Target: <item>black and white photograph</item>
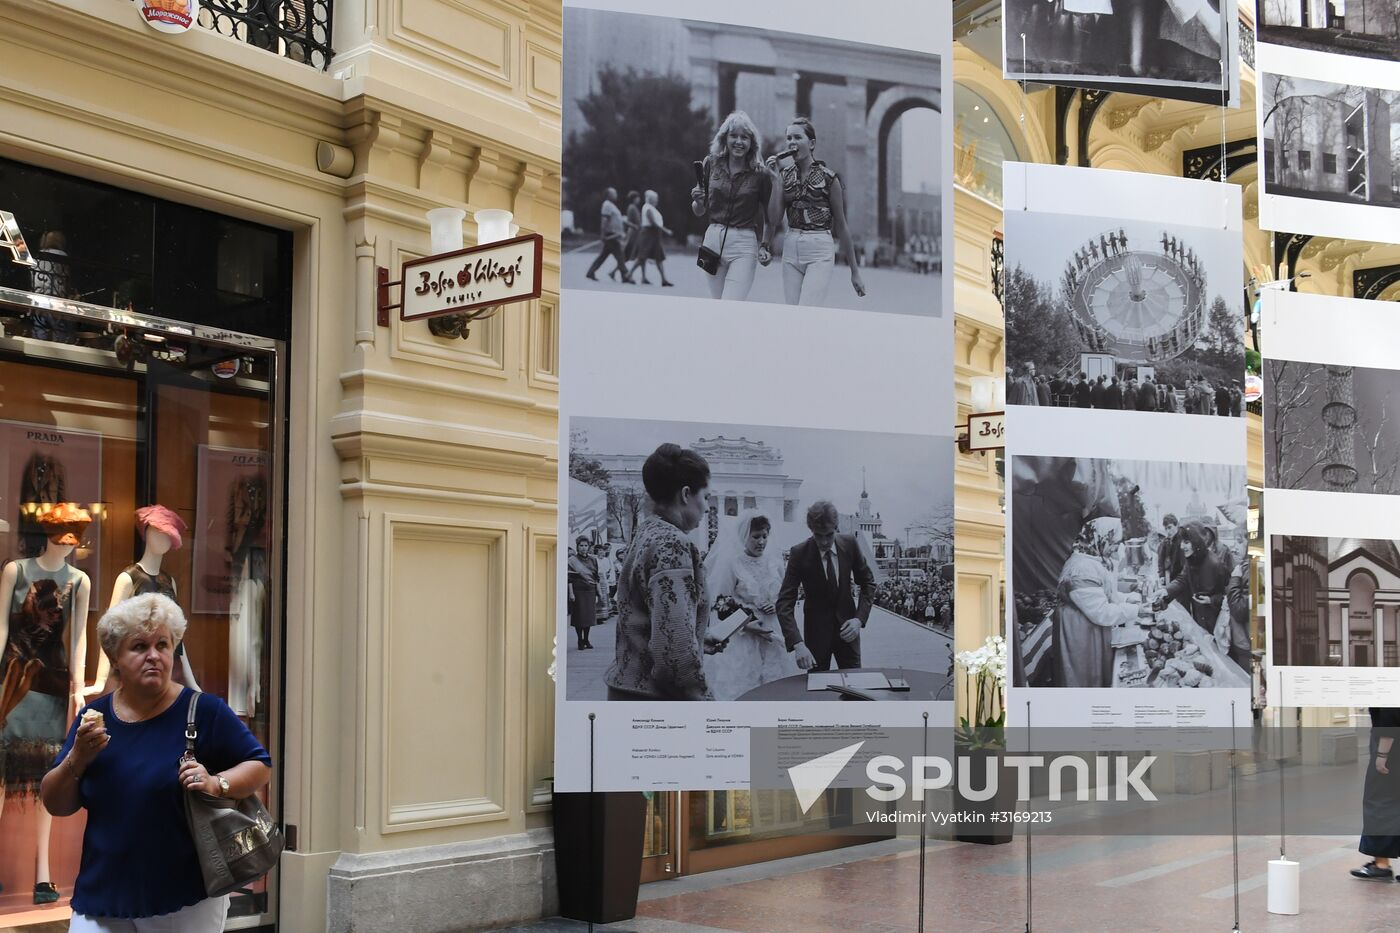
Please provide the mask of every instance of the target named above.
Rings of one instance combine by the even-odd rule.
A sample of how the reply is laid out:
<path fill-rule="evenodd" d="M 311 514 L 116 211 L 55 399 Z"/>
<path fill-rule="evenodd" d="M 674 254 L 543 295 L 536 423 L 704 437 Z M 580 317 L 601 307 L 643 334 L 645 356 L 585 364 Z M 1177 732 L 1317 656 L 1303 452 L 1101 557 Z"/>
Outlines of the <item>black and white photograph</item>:
<path fill-rule="evenodd" d="M 1221 102 L 1222 93 L 1233 100 L 1231 85 L 1237 81 L 1236 26 L 1234 6 L 1214 0 L 1061 0 L 1055 3 L 1038 0 L 1007 0 L 1003 5 L 1005 78 L 1122 88 L 1134 85 L 1133 92 L 1166 97 L 1180 96 Z"/>
<path fill-rule="evenodd" d="M 565 89 L 562 210 L 562 287 L 656 297 L 680 296 L 942 316 L 949 131 L 943 112 L 942 55 L 901 47 L 898 28 L 884 46 L 690 17 L 714 13 L 665 3 L 675 17 L 570 7 L 564 9 Z M 800 29 L 813 10 L 785 0 L 793 15 L 780 19 Z"/>
<path fill-rule="evenodd" d="M 953 521 L 950 438 L 808 428 L 576 417 L 569 421 L 567 588 L 559 639 L 566 700 L 662 701 L 790 701 L 856 699 L 923 702 L 952 699 Z"/>
<path fill-rule="evenodd" d="M 1386 495 L 1400 495 L 1400 371 L 1332 363 L 1271 359 L 1264 361 L 1265 467 L 1269 488 Z"/>
<path fill-rule="evenodd" d="M 1240 241 L 1238 231 L 1129 219 L 1008 210 L 1005 217 L 1006 404 L 1241 418 L 1243 413 L 1244 363 Z"/>
<path fill-rule="evenodd" d="M 1272 664 L 1289 666 L 1367 668 L 1400 666 L 1400 634 L 1396 634 L 1400 611 L 1400 548 L 1395 540 L 1379 538 L 1276 535 L 1271 537 L 1272 602 L 1271 631 Z"/>
<path fill-rule="evenodd" d="M 1391 62 L 1400 61 L 1400 0 L 1257 0 L 1257 37 L 1259 42 L 1342 55 L 1376 59 Z"/>
<path fill-rule="evenodd" d="M 1248 510 L 1245 466 L 1080 457 L 1016 456 L 1011 458 L 1011 519 L 1013 683 L 1017 687 L 1114 688 L 1240 688 L 1250 684 L 1250 579 L 1246 548 Z"/>
<path fill-rule="evenodd" d="M 1259 80 L 1265 192 L 1272 195 L 1384 208 L 1400 208 L 1400 90 L 1337 83 L 1263 72 Z M 1390 240 L 1395 240 L 1400 217 L 1391 220 Z"/>

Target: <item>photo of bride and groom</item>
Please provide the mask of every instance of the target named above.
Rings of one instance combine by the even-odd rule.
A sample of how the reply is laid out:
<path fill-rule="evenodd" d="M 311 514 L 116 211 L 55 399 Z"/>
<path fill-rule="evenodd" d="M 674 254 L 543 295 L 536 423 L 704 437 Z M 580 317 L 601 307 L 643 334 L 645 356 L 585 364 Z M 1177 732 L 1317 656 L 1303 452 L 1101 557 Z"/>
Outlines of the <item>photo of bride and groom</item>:
<path fill-rule="evenodd" d="M 845 477 L 852 499 L 861 484 L 854 512 L 844 515 L 834 500 L 844 483 L 826 483 L 827 495 L 803 506 L 798 490 L 812 479 L 794 475 L 824 431 L 750 427 L 743 438 L 704 436 L 688 447 L 664 441 L 644 454 L 597 453 L 616 431 L 603 426 L 608 419 L 588 419 L 589 429 L 573 432 L 570 456 L 569 532 L 585 550 L 606 539 L 614 583 L 600 583 L 616 613 L 612 632 L 598 629 L 595 612 L 570 614 L 582 647 L 566 651 L 567 699 L 650 700 L 828 700 L 806 675 L 831 671 L 847 672 L 848 685 L 874 686 L 877 699 L 933 699 L 944 686 L 951 648 L 948 634 L 875 604 L 877 585 L 898 574 L 921 578 L 951 554 L 950 526 L 935 547 L 930 538 L 943 513 L 907 514 L 903 539 L 884 534 L 891 511 L 875 512 L 865 476 Z M 933 439 L 841 432 L 888 439 L 891 446 L 924 449 L 913 470 L 928 463 Z M 755 430 L 786 436 L 783 451 L 751 438 Z M 912 682 L 915 695 L 891 695 L 889 682 Z M 900 467 L 881 478 L 897 481 L 907 467 L 885 450 Z M 859 445 L 834 445 L 836 449 L 860 450 Z M 897 514 L 905 503 L 892 498 Z"/>
<path fill-rule="evenodd" d="M 860 633 L 870 618 L 875 576 L 854 535 L 837 533 L 839 514 L 832 503 L 823 499 L 809 507 L 805 521 L 812 535 L 792 550 L 785 569 L 781 557 L 766 548 L 773 522 L 755 509 L 741 514 L 726 544 L 718 542 L 704 562 L 707 593 L 713 592 L 720 623 L 742 613 L 738 627 L 706 632 L 707 679 L 716 699 L 737 699 L 761 685 L 808 670 L 852 669 L 861 667 Z M 801 627 L 795 617 L 799 592 L 805 594 Z"/>

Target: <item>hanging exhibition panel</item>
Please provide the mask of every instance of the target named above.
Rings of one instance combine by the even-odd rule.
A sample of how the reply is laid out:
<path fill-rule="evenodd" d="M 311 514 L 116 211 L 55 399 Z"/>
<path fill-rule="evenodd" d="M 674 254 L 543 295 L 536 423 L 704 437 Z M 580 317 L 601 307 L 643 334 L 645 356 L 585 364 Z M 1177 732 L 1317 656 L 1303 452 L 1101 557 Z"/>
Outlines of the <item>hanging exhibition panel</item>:
<path fill-rule="evenodd" d="M 1392 15 L 1382 23 L 1379 3 L 1349 3 L 1344 28 L 1305 28 L 1260 24 L 1258 58 L 1257 105 L 1261 164 L 1260 227 L 1271 230 L 1382 242 L 1400 243 L 1400 115 L 1400 60 L 1396 60 L 1400 22 Z M 1284 4 L 1261 4 L 1269 17 L 1269 8 Z"/>
<path fill-rule="evenodd" d="M 1067 0 L 1056 4 L 1037 0 L 1003 0 L 1003 76 L 1010 80 L 1023 80 L 1239 107 L 1238 12 L 1233 4 L 1193 0 Z"/>
<path fill-rule="evenodd" d="M 566 4 L 561 381 L 560 547 L 558 592 L 555 786 L 557 791 L 748 788 L 750 728 L 779 726 L 950 726 L 952 719 L 953 404 L 951 270 L 945 276 L 944 245 L 951 243 L 951 109 L 942 105 L 951 81 L 951 13 L 947 3 L 883 0 L 867 16 L 823 22 L 795 0 L 757 5 L 732 0 L 704 5 L 593 0 Z"/>
<path fill-rule="evenodd" d="M 1013 653 L 1008 703 L 1015 722 L 1030 702 L 1033 721 L 1042 726 L 1222 726 L 1249 718 L 1247 495 L 1243 386 L 1242 227 L 1240 189 L 1234 185 L 1089 169 L 1009 163 L 1005 167 L 1007 442 L 1007 638 Z M 1085 205 L 1114 205 L 1112 217 Z"/>
<path fill-rule="evenodd" d="M 1265 494 L 1269 556 L 1267 596 L 1269 697 L 1277 706 L 1388 706 L 1400 690 L 1400 534 L 1400 379 L 1393 352 L 1400 330 L 1390 303 L 1270 290 L 1264 293 L 1261 317 L 1269 336 L 1264 368 Z"/>

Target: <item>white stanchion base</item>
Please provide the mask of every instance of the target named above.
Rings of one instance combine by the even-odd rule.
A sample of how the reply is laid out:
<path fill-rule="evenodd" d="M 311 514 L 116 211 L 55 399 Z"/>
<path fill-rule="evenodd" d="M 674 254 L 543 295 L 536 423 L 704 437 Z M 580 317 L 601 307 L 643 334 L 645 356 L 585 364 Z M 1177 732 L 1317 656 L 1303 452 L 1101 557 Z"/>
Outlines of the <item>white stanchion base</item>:
<path fill-rule="evenodd" d="M 1267 908 L 1269 913 L 1284 915 L 1295 915 L 1299 914 L 1300 890 L 1300 866 L 1298 862 L 1280 858 L 1268 862 L 1267 885 Z"/>

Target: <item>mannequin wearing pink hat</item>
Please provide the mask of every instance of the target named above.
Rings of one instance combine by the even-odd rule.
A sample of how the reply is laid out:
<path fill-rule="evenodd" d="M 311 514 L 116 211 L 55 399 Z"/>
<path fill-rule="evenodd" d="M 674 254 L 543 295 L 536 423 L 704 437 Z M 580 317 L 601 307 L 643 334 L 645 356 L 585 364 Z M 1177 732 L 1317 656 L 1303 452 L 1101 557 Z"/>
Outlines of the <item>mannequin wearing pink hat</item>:
<path fill-rule="evenodd" d="M 177 601 L 177 588 L 173 577 L 162 569 L 163 558 L 168 552 L 181 548 L 187 525 L 175 512 L 161 505 L 150 505 L 137 510 L 135 514 L 137 530 L 142 534 L 144 545 L 140 558 L 117 575 L 109 608 L 137 595 L 157 593 Z M 183 642 L 176 649 L 176 660 L 172 680 L 200 691 Z M 110 663 L 104 654 L 99 657 L 97 677 L 89 693 L 105 692 L 109 686 Z"/>

